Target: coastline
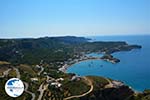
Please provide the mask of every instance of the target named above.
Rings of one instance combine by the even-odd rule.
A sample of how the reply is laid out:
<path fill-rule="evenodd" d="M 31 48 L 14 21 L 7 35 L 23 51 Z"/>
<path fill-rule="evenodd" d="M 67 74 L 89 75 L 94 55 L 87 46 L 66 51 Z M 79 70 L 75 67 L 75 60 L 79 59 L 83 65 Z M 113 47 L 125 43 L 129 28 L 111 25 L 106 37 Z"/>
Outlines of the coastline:
<path fill-rule="evenodd" d="M 78 63 L 90 60 L 104 60 L 100 58 L 94 58 L 96 59 L 91 58 L 89 59 L 84 59 L 76 62 L 72 64 L 66 64 L 64 65 L 60 68 L 57 70 L 64 72 L 64 73 L 68 73 L 66 72 L 67 70 L 67 69 L 73 65 L 78 64 Z"/>
<path fill-rule="evenodd" d="M 72 66 L 81 62 L 87 61 L 90 60 L 104 60 L 100 58 L 98 59 L 99 58 L 95 59 L 88 59 L 82 60 L 72 64 L 68 65 L 67 64 L 61 67 L 62 69 L 63 67 L 63 72 L 66 73 L 67 73 L 67 69 Z M 123 84 L 120 86 L 124 86 L 122 85 L 127 86 L 135 93 L 138 94 L 143 92 L 144 91 L 140 91 L 136 90 L 130 86 L 126 84 L 120 80 L 113 80 L 114 82 L 118 82 Z M 60 70 L 59 69 L 59 71 L 60 71 Z M 62 70 L 61 69 L 61 71 L 62 71 Z M 84 77 L 84 76 L 83 75 L 83 77 Z M 107 78 L 107 77 L 106 76 L 106 78 Z"/>
<path fill-rule="evenodd" d="M 116 62 L 116 59 L 119 60 L 120 63 L 120 60 L 119 59 L 115 58 L 112 58 L 114 57 L 110 54 L 109 54 L 111 57 L 106 58 L 108 57 L 104 58 L 105 53 L 102 57 L 86 56 L 86 55 L 81 56 L 79 59 L 74 59 L 78 61 L 74 61 L 73 63 L 71 62 L 67 62 L 71 64 L 65 64 L 57 70 L 64 72 L 65 73 L 66 73 L 67 69 L 72 66 L 72 65 L 77 64 L 84 61 L 93 60 L 101 60 L 109 62 L 113 64 L 119 63 L 118 62 L 117 60 Z M 106 55 L 107 55 L 107 54 L 106 53 Z"/>
<path fill-rule="evenodd" d="M 65 73 L 69 73 L 67 71 L 68 68 L 73 66 L 74 65 L 85 61 L 94 60 L 101 60 L 109 62 L 115 64 L 115 63 L 109 60 L 102 59 L 101 57 L 90 57 L 92 58 L 85 56 L 88 58 L 86 59 L 78 59 L 78 61 L 70 64 L 64 64 L 61 68 L 60 66 L 59 71 L 61 71 Z M 123 83 L 124 86 L 128 86 L 134 93 L 138 94 L 143 92 L 144 91 L 140 91 L 136 90 L 130 86 L 126 84 L 120 80 L 113 80 L 116 81 Z M 116 61 L 116 63 L 117 63 L 117 62 Z"/>

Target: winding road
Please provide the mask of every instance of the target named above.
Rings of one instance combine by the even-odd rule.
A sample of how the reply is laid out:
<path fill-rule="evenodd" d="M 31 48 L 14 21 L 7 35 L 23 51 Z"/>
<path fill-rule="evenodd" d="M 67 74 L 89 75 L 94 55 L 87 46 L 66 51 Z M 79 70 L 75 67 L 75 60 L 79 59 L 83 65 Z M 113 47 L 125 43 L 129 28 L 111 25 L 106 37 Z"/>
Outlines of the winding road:
<path fill-rule="evenodd" d="M 35 94 L 29 91 L 28 90 L 29 85 L 28 84 L 27 82 L 24 82 L 25 86 L 25 92 L 30 93 L 28 94 L 32 95 L 32 99 L 30 100 L 35 100 Z"/>
<path fill-rule="evenodd" d="M 9 72 L 11 69 L 10 68 L 8 69 L 5 71 L 4 71 L 2 76 L 0 77 L 4 77 L 7 76 Z"/>
<path fill-rule="evenodd" d="M 29 84 L 26 82 L 24 82 L 25 88 L 25 92 L 30 93 L 28 94 L 32 95 L 32 99 L 30 100 L 35 100 L 35 94 L 29 91 L 28 90 Z M 14 67 L 15 72 L 16 70 L 17 78 L 21 79 L 20 78 L 20 73 L 18 69 Z"/>
<path fill-rule="evenodd" d="M 40 66 L 41 69 L 38 73 L 39 76 L 43 71 L 44 70 L 43 66 Z"/>
<path fill-rule="evenodd" d="M 91 86 L 90 90 L 85 93 L 84 93 L 80 95 L 71 96 L 63 99 L 65 100 L 69 100 L 69 99 L 82 97 L 92 92 L 93 90 L 93 85 L 91 81 L 88 77 L 83 77 L 84 79 L 88 81 L 89 85 Z M 109 79 L 105 78 L 105 79 L 110 83 L 106 85 L 105 88 L 109 88 L 113 87 L 113 85 L 111 81 Z"/>
<path fill-rule="evenodd" d="M 44 85 L 45 84 L 41 84 L 38 91 L 40 91 L 40 94 L 37 100 L 42 100 L 43 95 L 45 90 L 48 88 L 48 84 Z"/>
<path fill-rule="evenodd" d="M 42 100 L 43 95 L 45 90 L 47 89 L 49 84 L 43 85 L 45 84 L 41 84 L 38 91 L 40 91 L 40 94 L 37 100 Z M 47 76 L 47 82 L 49 80 L 49 76 Z"/>
<path fill-rule="evenodd" d="M 21 79 L 20 78 L 20 73 L 18 69 L 14 67 L 13 68 L 16 72 L 17 78 Z"/>
<path fill-rule="evenodd" d="M 105 88 L 110 88 L 114 87 L 114 86 L 111 81 L 107 78 L 104 78 L 110 83 L 106 85 Z"/>
<path fill-rule="evenodd" d="M 89 85 L 91 86 L 90 90 L 85 93 L 84 93 L 80 95 L 71 96 L 63 99 L 65 100 L 69 100 L 69 99 L 82 97 L 92 92 L 93 90 L 93 85 L 91 81 L 88 77 L 83 77 L 84 79 L 88 81 Z"/>

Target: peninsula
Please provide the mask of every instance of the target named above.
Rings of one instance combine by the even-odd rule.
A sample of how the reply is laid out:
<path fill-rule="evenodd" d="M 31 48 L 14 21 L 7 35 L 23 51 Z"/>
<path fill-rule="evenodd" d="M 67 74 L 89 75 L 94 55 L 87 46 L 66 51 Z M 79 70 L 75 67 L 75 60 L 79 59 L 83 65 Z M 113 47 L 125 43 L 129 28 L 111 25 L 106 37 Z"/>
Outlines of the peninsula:
<path fill-rule="evenodd" d="M 116 63 L 120 61 L 119 59 L 112 56 L 111 54 L 115 52 L 125 51 L 129 51 L 133 49 L 139 49 L 142 47 L 139 45 L 130 45 L 125 42 L 121 41 L 113 42 L 105 42 L 101 41 L 97 42 L 90 42 L 89 39 L 82 37 L 67 36 L 63 37 L 45 37 L 41 38 L 13 39 L 0 39 L 0 81 L 1 79 L 0 86 L 0 90 L 1 94 L 0 99 L 7 99 L 12 100 L 12 98 L 7 96 L 4 90 L 5 83 L 9 78 L 16 77 L 20 78 L 24 83 L 25 87 L 25 91 L 22 96 L 15 99 L 17 100 L 21 100 L 25 99 L 30 100 L 60 100 L 92 100 L 90 99 L 99 100 L 149 100 L 144 98 L 150 98 L 150 94 L 149 90 L 146 90 L 142 93 L 137 93 L 130 88 L 129 86 L 125 85 L 121 82 L 111 79 L 102 77 L 94 76 L 90 76 L 80 77 L 73 73 L 64 73 L 66 69 L 70 65 L 84 60 L 95 59 L 105 60 L 112 63 Z M 89 57 L 85 54 L 94 53 L 104 53 L 103 57 L 97 58 L 99 57 Z"/>

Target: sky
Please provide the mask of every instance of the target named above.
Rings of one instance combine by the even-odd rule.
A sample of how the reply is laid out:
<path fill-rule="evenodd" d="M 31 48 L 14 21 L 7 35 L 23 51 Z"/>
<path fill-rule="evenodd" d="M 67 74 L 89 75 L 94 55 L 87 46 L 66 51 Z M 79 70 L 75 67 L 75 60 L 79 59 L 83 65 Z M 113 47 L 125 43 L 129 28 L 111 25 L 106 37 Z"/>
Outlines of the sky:
<path fill-rule="evenodd" d="M 16 38 L 33 37 L 56 36 L 63 36 L 67 35 L 78 36 L 89 36 L 112 35 L 139 35 L 146 34 L 150 35 L 150 0 L 0 0 L 0 38 Z"/>

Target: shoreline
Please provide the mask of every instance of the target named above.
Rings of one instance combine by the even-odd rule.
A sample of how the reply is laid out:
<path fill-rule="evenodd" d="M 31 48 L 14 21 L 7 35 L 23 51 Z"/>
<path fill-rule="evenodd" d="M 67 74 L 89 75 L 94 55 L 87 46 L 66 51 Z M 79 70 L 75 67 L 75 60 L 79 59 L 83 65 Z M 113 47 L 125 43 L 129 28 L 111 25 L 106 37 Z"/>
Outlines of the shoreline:
<path fill-rule="evenodd" d="M 67 70 L 67 69 L 72 66 L 72 65 L 77 64 L 84 61 L 93 60 L 101 60 L 112 63 L 113 64 L 119 63 L 114 61 L 113 61 L 109 59 L 104 59 L 100 57 L 89 57 L 85 56 L 88 58 L 84 59 L 76 59 L 79 60 L 74 63 L 70 64 L 65 64 L 57 70 L 64 72 L 65 74 Z"/>
<path fill-rule="evenodd" d="M 73 65 L 77 64 L 84 61 L 93 60 L 104 60 L 100 58 L 94 58 L 96 59 L 89 58 L 91 59 L 86 59 L 79 61 L 76 62 L 72 64 L 66 64 L 59 68 L 58 70 L 64 72 L 64 73 L 68 73 L 66 72 L 67 70 L 67 69 Z"/>
<path fill-rule="evenodd" d="M 83 59 L 71 64 L 66 64 L 59 68 L 58 70 L 64 72 L 64 73 L 68 73 L 67 70 L 69 67 L 73 67 L 72 66 L 81 62 L 92 60 L 101 60 L 109 62 L 114 64 L 116 63 L 111 62 L 111 61 L 99 58 L 95 57 L 92 58 L 84 59 Z M 129 87 L 134 93 L 138 94 L 143 92 L 145 90 L 138 91 L 140 90 L 135 90 L 135 89 L 128 85 L 123 82 L 123 83 L 124 85 Z M 118 80 L 116 81 L 122 82 L 120 79 L 120 81 Z M 113 80 L 115 81 L 117 80 Z"/>

